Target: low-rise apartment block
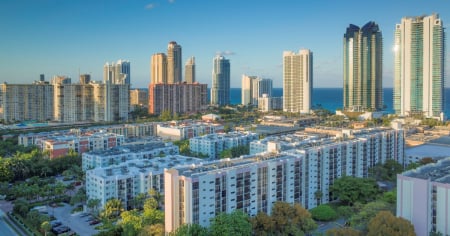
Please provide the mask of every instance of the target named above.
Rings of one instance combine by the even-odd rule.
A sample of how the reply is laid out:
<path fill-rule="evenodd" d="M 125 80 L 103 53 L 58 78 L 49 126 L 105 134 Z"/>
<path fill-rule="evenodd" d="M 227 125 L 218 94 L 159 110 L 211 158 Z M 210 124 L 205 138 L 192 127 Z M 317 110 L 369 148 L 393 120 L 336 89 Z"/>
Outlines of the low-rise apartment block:
<path fill-rule="evenodd" d="M 228 132 L 230 133 L 210 134 L 196 137 L 189 139 L 190 150 L 192 153 L 196 153 L 206 155 L 210 158 L 217 159 L 222 151 L 233 148 L 233 147 L 249 145 L 250 141 L 258 140 L 259 136 L 258 134 L 249 132 Z"/>
<path fill-rule="evenodd" d="M 410 221 L 414 226 L 415 231 L 417 235 L 428 235 L 432 232 L 442 235 L 450 235 L 450 229 L 450 157 L 440 161 L 420 167 L 416 169 L 407 171 L 401 174 L 397 175 L 397 216 L 398 216 Z"/>
<path fill-rule="evenodd" d="M 199 136 L 214 133 L 218 133 L 223 132 L 224 127 L 220 124 L 206 122 L 188 121 L 183 121 L 179 122 L 174 122 L 158 124 L 157 127 L 157 136 L 164 138 L 162 139 L 175 140 L 183 140 L 188 139 Z"/>
<path fill-rule="evenodd" d="M 134 145 L 130 145 L 118 146 L 105 150 L 87 152 L 82 154 L 82 169 L 85 170 L 102 167 L 107 167 L 113 165 L 117 165 L 125 162 L 131 160 L 135 160 L 148 159 L 156 157 L 162 157 L 168 155 L 174 155 L 179 154 L 179 150 L 178 146 L 176 146 L 169 142 L 166 143 L 158 141 L 150 142 L 150 143 Z"/>
<path fill-rule="evenodd" d="M 132 201 L 139 193 L 147 193 L 152 189 L 164 194 L 164 172 L 165 168 L 170 168 L 181 165 L 189 165 L 200 162 L 202 160 L 195 158 L 176 155 L 173 156 L 157 157 L 150 159 L 131 160 L 117 165 L 106 167 L 100 167 L 86 171 L 86 193 L 88 199 L 100 199 L 100 209 L 104 206 L 109 199 L 114 198 L 119 199 L 123 202 L 123 206 L 127 209 L 132 208 Z"/>
<path fill-rule="evenodd" d="M 369 168 L 378 163 L 383 163 L 390 158 L 402 162 L 404 145 L 403 134 L 402 130 L 374 129 L 368 129 L 346 138 L 324 139 L 317 143 L 312 138 L 309 143 L 300 144 L 283 152 L 268 152 L 231 159 L 224 159 L 190 166 L 169 168 L 165 172 L 165 216 L 166 232 L 171 232 L 184 223 L 196 223 L 207 227 L 210 223 L 210 219 L 222 212 L 230 212 L 239 209 L 253 216 L 262 211 L 270 214 L 273 202 L 280 201 L 292 203 L 299 203 L 306 208 L 310 209 L 333 200 L 329 193 L 329 188 L 338 177 L 347 176 L 367 177 Z"/>

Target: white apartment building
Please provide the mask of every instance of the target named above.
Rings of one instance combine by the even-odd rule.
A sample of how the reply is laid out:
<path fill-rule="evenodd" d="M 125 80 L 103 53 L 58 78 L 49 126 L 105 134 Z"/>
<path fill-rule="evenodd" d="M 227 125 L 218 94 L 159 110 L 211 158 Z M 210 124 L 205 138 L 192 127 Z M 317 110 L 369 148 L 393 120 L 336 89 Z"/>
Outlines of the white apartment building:
<path fill-rule="evenodd" d="M 155 141 L 156 142 L 152 142 L 144 144 L 131 145 L 117 146 L 111 149 L 87 152 L 82 154 L 82 169 L 85 170 L 101 167 L 107 167 L 113 165 L 117 165 L 125 162 L 131 160 L 150 159 L 156 157 L 162 157 L 168 155 L 174 155 L 179 154 L 179 147 L 169 142 L 167 143 Z"/>
<path fill-rule="evenodd" d="M 389 159 L 393 159 L 401 162 L 403 157 L 403 131 L 393 132 L 382 130 L 367 130 L 364 135 L 344 141 L 336 140 L 317 145 L 312 145 L 279 153 L 265 153 L 232 159 L 225 159 L 188 166 L 167 169 L 164 176 L 165 186 L 165 220 L 166 232 L 172 232 L 185 223 L 196 223 L 207 227 L 210 223 L 210 219 L 222 212 L 229 212 L 239 209 L 254 217 L 260 210 L 270 214 L 273 202 L 280 201 L 292 203 L 299 203 L 306 208 L 310 209 L 333 200 L 329 193 L 329 186 L 333 184 L 334 180 L 345 175 L 350 176 L 367 177 L 369 168 L 378 163 L 382 163 Z"/>
<path fill-rule="evenodd" d="M 224 125 L 205 122 L 189 121 L 182 121 L 178 122 L 174 121 L 174 122 L 158 124 L 157 127 L 157 136 L 161 137 L 165 139 L 176 141 L 177 140 L 183 140 L 203 135 L 213 133 L 223 132 Z"/>
<path fill-rule="evenodd" d="M 258 99 L 264 95 L 262 94 L 266 94 L 270 98 L 272 94 L 272 87 L 273 81 L 270 79 L 260 78 L 256 76 L 251 76 L 243 75 L 242 78 L 242 84 L 241 101 L 242 105 L 249 105 L 249 104 L 253 105 L 258 106 L 259 101 Z"/>
<path fill-rule="evenodd" d="M 439 233 L 442 235 L 450 235 L 450 229 L 450 158 L 446 158 L 435 163 L 429 164 L 397 175 L 397 216 L 398 216 L 410 221 L 414 226 L 415 231 L 417 235 L 429 235 L 430 232 Z"/>
<path fill-rule="evenodd" d="M 189 165 L 200 162 L 200 159 L 176 155 L 161 158 L 157 157 L 158 158 L 135 160 L 131 160 L 118 165 L 107 167 L 100 167 L 86 171 L 86 194 L 88 199 L 100 199 L 100 209 L 104 206 L 109 199 L 114 198 L 120 199 L 123 203 L 123 206 L 128 210 L 132 205 L 131 200 L 137 195 L 141 193 L 147 193 L 152 189 L 164 194 L 164 169 L 182 165 Z"/>
<path fill-rule="evenodd" d="M 225 133 L 217 134 L 215 133 L 196 137 L 189 139 L 190 151 L 193 153 L 197 153 L 205 155 L 208 155 L 209 158 L 217 159 L 222 151 L 235 147 L 240 146 L 249 145 L 250 142 L 254 140 L 258 140 L 259 136 L 258 134 L 249 132 L 230 132 L 226 134 Z"/>

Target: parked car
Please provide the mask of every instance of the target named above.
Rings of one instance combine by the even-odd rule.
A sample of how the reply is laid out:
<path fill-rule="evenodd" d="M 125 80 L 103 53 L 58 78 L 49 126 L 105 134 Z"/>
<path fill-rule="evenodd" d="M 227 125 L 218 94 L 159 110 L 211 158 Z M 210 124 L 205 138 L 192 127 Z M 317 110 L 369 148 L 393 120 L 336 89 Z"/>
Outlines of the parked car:
<path fill-rule="evenodd" d="M 83 218 L 84 217 L 89 216 L 89 213 L 88 213 L 84 212 L 86 213 L 81 213 L 79 216 Z"/>
<path fill-rule="evenodd" d="M 96 219 L 95 219 L 91 221 L 90 220 L 89 225 L 95 225 L 100 223 L 100 221 Z"/>
<path fill-rule="evenodd" d="M 53 228 L 63 225 L 62 224 L 61 222 L 57 220 L 54 220 L 50 222 L 50 224 L 52 227 Z"/>

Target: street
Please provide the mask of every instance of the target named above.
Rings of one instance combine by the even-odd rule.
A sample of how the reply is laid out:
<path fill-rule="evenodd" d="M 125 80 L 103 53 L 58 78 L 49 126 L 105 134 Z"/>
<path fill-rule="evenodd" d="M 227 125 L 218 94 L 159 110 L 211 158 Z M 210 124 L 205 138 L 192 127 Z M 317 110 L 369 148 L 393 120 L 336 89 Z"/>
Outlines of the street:
<path fill-rule="evenodd" d="M 14 236 L 19 235 L 5 222 L 6 220 L 5 218 L 7 217 L 5 213 L 0 209 L 0 231 L 2 236 Z"/>

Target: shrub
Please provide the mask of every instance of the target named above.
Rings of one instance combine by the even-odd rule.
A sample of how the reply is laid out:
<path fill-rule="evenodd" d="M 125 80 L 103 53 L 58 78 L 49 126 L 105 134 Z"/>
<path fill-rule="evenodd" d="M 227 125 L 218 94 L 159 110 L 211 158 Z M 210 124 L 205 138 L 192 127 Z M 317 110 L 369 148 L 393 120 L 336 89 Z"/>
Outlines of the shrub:
<path fill-rule="evenodd" d="M 336 219 L 338 216 L 335 210 L 328 205 L 324 204 L 325 205 L 320 205 L 317 207 L 310 210 L 313 219 L 321 221 L 330 221 Z"/>

